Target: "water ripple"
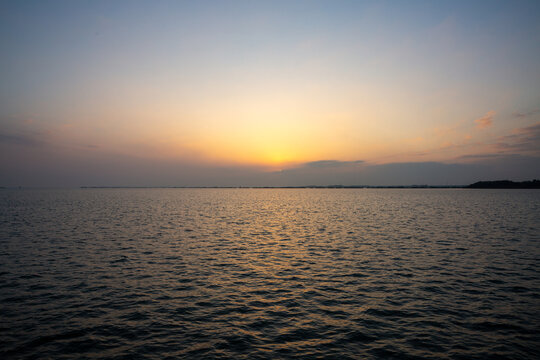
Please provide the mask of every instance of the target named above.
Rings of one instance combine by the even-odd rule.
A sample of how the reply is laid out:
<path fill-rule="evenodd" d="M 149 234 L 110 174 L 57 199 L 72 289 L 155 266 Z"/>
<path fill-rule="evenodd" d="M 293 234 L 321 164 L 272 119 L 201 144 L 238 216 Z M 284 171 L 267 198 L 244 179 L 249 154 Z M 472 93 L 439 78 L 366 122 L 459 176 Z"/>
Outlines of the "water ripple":
<path fill-rule="evenodd" d="M 90 189 L 82 190 L 4 190 L 0 195 L 0 358 L 102 358 L 121 359 L 146 358 L 255 359 L 295 358 L 384 359 L 519 359 L 539 357 L 540 291 L 540 222 L 535 211 L 540 205 L 540 192 L 524 190 L 495 191 L 461 190 L 264 189 Z"/>

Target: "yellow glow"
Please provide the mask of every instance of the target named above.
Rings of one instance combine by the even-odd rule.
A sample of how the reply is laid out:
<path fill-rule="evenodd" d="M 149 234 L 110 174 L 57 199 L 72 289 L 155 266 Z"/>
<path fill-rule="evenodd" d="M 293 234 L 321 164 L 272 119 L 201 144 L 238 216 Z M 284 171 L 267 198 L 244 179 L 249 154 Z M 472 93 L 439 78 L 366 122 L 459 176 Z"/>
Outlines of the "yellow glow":
<path fill-rule="evenodd" d="M 297 82 L 287 78 L 275 79 L 263 77 L 253 84 L 239 83 L 229 87 L 206 88 L 191 92 L 157 91 L 150 88 L 124 90 L 131 101 L 117 99 L 112 95 L 109 101 L 95 107 L 83 106 L 63 115 L 76 121 L 71 127 L 62 129 L 57 136 L 68 138 L 74 143 L 97 144 L 100 149 L 131 156 L 147 158 L 178 159 L 192 163 L 224 165 L 252 165 L 275 170 L 311 161 L 330 159 L 346 161 L 363 160 L 374 163 L 425 160 L 423 153 L 430 152 L 432 161 L 450 158 L 457 150 L 440 150 L 443 140 L 459 146 L 464 141 L 475 142 L 470 137 L 465 140 L 464 133 L 477 135 L 472 119 L 452 116 L 450 103 L 427 114 L 442 120 L 447 113 L 446 125 L 428 126 L 419 123 L 417 114 L 421 104 L 415 104 L 416 99 L 405 95 L 389 99 L 385 94 L 393 91 L 373 83 L 369 86 L 353 85 L 337 89 L 330 86 L 315 86 L 308 82 Z"/>

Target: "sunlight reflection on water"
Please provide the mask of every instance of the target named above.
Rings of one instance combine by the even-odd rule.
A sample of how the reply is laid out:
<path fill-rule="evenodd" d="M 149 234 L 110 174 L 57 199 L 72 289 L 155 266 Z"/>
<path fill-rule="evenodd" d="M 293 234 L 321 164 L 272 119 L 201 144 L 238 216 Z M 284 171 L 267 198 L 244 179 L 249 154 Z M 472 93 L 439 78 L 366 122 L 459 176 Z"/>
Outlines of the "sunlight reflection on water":
<path fill-rule="evenodd" d="M 512 358 L 531 358 L 538 344 L 539 248 L 539 190 L 327 189 L 88 189 L 82 190 L 1 190 L 0 303 L 2 307 L 0 336 L 2 357 L 41 356 L 111 357 L 268 358 L 285 357 L 398 358 L 484 358 L 497 355 Z"/>

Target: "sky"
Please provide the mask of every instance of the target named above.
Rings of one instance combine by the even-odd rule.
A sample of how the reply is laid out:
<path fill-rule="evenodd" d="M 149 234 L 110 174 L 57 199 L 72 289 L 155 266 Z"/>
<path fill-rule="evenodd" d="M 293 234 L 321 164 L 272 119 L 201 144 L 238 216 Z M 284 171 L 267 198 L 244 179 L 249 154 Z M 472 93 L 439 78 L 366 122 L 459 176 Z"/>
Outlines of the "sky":
<path fill-rule="evenodd" d="M 0 10 L 0 186 L 59 187 L 88 186 L 248 186 L 349 185 L 458 185 L 494 179 L 527 180 L 540 177 L 540 1 L 75 1 L 2 1 Z"/>

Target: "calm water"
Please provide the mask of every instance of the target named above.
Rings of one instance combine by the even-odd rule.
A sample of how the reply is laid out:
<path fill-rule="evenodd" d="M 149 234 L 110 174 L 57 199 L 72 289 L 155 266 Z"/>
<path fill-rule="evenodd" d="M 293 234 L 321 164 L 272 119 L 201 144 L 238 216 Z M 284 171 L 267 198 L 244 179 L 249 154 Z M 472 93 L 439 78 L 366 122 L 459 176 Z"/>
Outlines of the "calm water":
<path fill-rule="evenodd" d="M 538 358 L 540 345 L 540 190 L 281 189 L 84 189 L 76 190 L 0 190 L 0 358 L 221 358 L 242 359 L 275 358 L 404 359 L 408 358 L 477 359 L 499 358 L 520 359 Z"/>

